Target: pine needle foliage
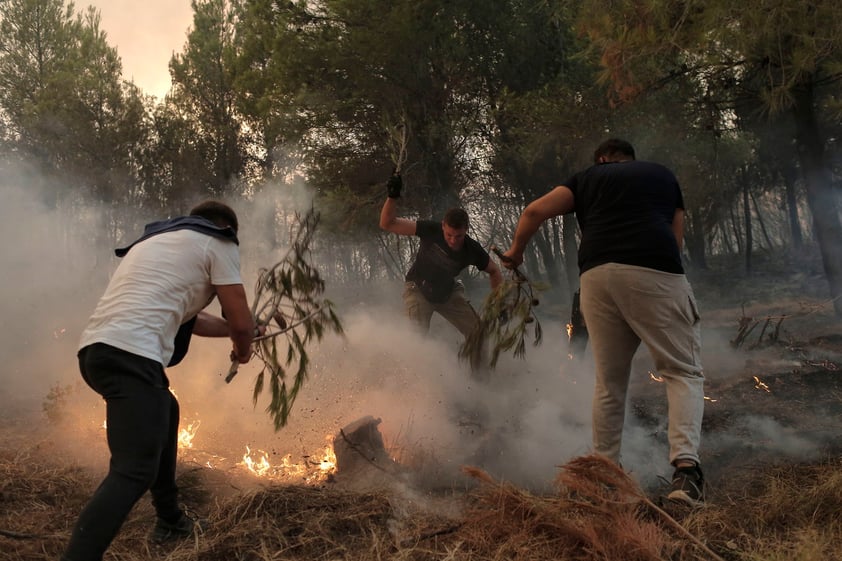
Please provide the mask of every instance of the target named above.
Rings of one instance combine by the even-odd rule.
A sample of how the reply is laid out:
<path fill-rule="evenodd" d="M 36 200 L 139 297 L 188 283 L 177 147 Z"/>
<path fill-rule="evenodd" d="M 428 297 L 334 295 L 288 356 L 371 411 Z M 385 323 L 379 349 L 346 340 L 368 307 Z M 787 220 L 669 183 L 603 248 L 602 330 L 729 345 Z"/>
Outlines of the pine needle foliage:
<path fill-rule="evenodd" d="M 267 332 L 255 340 L 255 354 L 264 365 L 254 381 L 253 399 L 254 405 L 267 385 L 271 396 L 266 410 L 273 420 L 276 431 L 286 425 L 294 402 L 306 379 L 310 362 L 307 349 L 310 344 L 321 340 L 328 330 L 342 335 L 343 328 L 330 300 L 323 298 L 325 283 L 319 272 L 310 261 L 310 246 L 319 222 L 319 214 L 311 209 L 307 214 L 297 217 L 292 243 L 284 258 L 271 267 L 260 271 L 256 282 L 252 311 L 258 325 L 265 326 Z"/>
<path fill-rule="evenodd" d="M 490 352 L 489 367 L 495 368 L 501 353 L 512 351 L 514 356 L 520 358 L 525 356 L 527 338 L 531 329 L 534 338 L 533 345 L 538 346 L 542 340 L 542 328 L 533 309 L 540 304 L 536 294 L 542 289 L 533 284 L 518 270 L 514 269 L 502 283 L 487 295 L 479 315 L 479 327 L 466 338 L 459 350 L 459 357 L 469 360 L 473 368 L 480 366 L 484 360 L 486 352 Z"/>

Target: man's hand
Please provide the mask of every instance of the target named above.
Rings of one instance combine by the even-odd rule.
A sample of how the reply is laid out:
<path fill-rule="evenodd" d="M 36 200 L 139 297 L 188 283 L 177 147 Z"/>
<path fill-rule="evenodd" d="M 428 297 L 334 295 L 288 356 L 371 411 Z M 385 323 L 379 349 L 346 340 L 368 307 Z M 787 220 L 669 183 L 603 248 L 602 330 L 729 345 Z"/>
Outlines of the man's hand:
<path fill-rule="evenodd" d="M 387 182 L 387 196 L 390 198 L 399 198 L 401 193 L 402 185 L 402 179 L 400 173 L 394 173 Z"/>
<path fill-rule="evenodd" d="M 501 252 L 497 247 L 492 247 L 492 251 L 495 253 L 504 267 L 511 270 L 516 269 L 523 261 L 523 257 L 522 252 L 516 252 L 511 248 L 505 252 Z"/>
<path fill-rule="evenodd" d="M 232 349 L 230 357 L 232 361 L 236 361 L 241 364 L 247 363 L 254 354 L 252 345 L 249 348 L 248 354 L 238 355 L 236 348 Z M 267 326 L 260 324 L 256 324 L 254 330 L 253 337 L 256 339 L 265 335 L 267 330 Z"/>
<path fill-rule="evenodd" d="M 230 360 L 239 364 L 245 364 L 249 362 L 253 353 L 250 348 L 248 353 L 244 355 L 238 355 L 236 350 L 232 350 L 230 354 Z"/>
<path fill-rule="evenodd" d="M 523 262 L 523 256 L 522 252 L 517 252 L 511 248 L 503 253 L 500 257 L 502 265 L 508 269 L 515 269 L 520 266 Z"/>
<path fill-rule="evenodd" d="M 216 285 L 215 288 L 224 316 L 227 320 L 229 335 L 232 341 L 236 358 L 242 363 L 246 363 L 251 356 L 251 344 L 254 338 L 256 325 L 248 305 L 244 289 L 242 284 L 234 285 Z"/>

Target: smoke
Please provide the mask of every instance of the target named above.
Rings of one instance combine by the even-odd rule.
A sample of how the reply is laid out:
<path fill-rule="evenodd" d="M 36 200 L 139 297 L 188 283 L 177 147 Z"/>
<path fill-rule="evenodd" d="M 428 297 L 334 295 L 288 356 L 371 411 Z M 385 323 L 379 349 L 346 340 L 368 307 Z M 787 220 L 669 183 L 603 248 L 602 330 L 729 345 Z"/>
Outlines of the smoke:
<path fill-rule="evenodd" d="M 264 410 L 268 397 L 262 395 L 253 408 L 250 401 L 257 365 L 245 365 L 229 386 L 220 380 L 227 366 L 227 355 L 213 342 L 199 339 L 182 364 L 169 370 L 169 377 L 181 403 L 183 424 L 192 418 L 202 418 L 202 426 L 196 438 L 196 446 L 222 443 L 238 452 L 247 444 L 281 456 L 292 453 L 294 460 L 314 453 L 348 424 L 368 414 L 381 420 L 379 429 L 393 458 L 415 471 L 422 485 L 457 487 L 467 484 L 458 468 L 465 464 L 481 466 L 496 476 L 533 488 L 545 488 L 551 483 L 561 462 L 588 451 L 590 439 L 590 374 L 584 370 L 563 374 L 550 346 L 530 349 L 527 361 L 504 358 L 487 386 L 472 379 L 468 365 L 456 358 L 461 335 L 447 323 L 434 321 L 432 335 L 423 335 L 404 318 L 399 298 L 392 303 L 353 310 L 339 310 L 345 329 L 345 337 L 332 335 L 310 350 L 312 372 L 296 402 L 288 425 L 275 433 Z"/>
<path fill-rule="evenodd" d="M 0 176 L 0 196 L 4 202 L 0 209 L 0 234 L 4 240 L 0 273 L 0 283 L 6 295 L 0 300 L 0 310 L 6 327 L 0 343 L 0 354 L 3 358 L 1 376 L 0 396 L 18 405 L 31 402 L 44 396 L 52 385 L 67 380 L 67 374 L 75 369 L 75 348 L 78 333 L 86 318 L 80 310 L 91 309 L 96 300 L 97 284 L 103 279 L 96 269 L 98 257 L 90 243 L 99 227 L 93 214 L 86 208 L 77 208 L 75 216 L 56 209 L 48 195 L 54 188 L 27 168 L 6 169 Z"/>
<path fill-rule="evenodd" d="M 310 348 L 310 375 L 293 408 L 288 426 L 276 432 L 266 411 L 268 396 L 264 393 L 253 403 L 254 380 L 260 365 L 244 364 L 230 385 L 224 382 L 230 348 L 228 340 L 194 338 L 186 360 L 167 372 L 181 406 L 182 426 L 197 425 L 193 448 L 230 465 L 249 448 L 265 450 L 273 463 L 288 455 L 294 463 L 316 456 L 342 427 L 366 415 L 382 419 L 379 427 L 391 456 L 418 472 L 421 484 L 457 487 L 468 484 L 458 468 L 465 464 L 479 466 L 497 477 L 534 490 L 548 490 L 563 462 L 591 451 L 592 363 L 567 361 L 565 327 L 550 314 L 540 316 L 546 334 L 540 347 L 528 345 L 525 359 L 503 356 L 487 385 L 473 380 L 468 365 L 457 358 L 461 335 L 437 315 L 429 334 L 422 334 L 404 318 L 400 282 L 369 283 L 365 288 L 328 285 L 328 297 L 335 302 L 346 333 L 341 337 L 332 334 Z M 37 416 L 65 408 L 63 445 L 74 460 L 104 465 L 108 457 L 101 428 L 105 410 L 100 398 L 81 382 L 75 357 L 80 334 L 117 263 L 107 228 L 129 223 L 118 234 L 121 243 L 140 235 L 140 220 L 165 218 L 161 216 L 142 217 L 127 208 L 125 220 L 103 204 L 55 199 L 62 189 L 26 169 L 14 169 L 0 175 L 0 230 L 5 240 L 0 280 L 7 294 L 0 304 L 7 328 L 0 345 L 4 365 L 0 374 L 0 405 L 7 416 Z M 266 186 L 233 206 L 240 216 L 242 268 L 248 294 L 259 269 L 274 264 L 286 250 L 290 231 L 277 225 L 292 211 L 307 211 L 312 204 L 312 192 L 302 184 Z M 648 486 L 659 476 L 668 476 L 665 404 L 643 420 L 629 407 L 623 445 L 623 465 Z M 729 347 L 726 333 L 734 318 L 725 318 L 704 333 L 703 360 L 709 380 L 720 382 L 740 371 L 746 358 Z M 772 419 L 758 415 L 745 418 L 749 439 L 790 455 L 806 455 L 819 444 L 778 426 Z M 664 390 L 645 373 L 652 368 L 644 348 L 635 360 L 630 399 Z M 737 433 L 709 442 L 722 447 Z M 480 301 L 487 289 L 482 285 L 474 301 Z M 191 461 L 190 450 L 181 455 Z"/>
<path fill-rule="evenodd" d="M 805 459 L 817 457 L 821 443 L 800 433 L 791 427 L 786 426 L 769 417 L 763 417 L 755 415 L 746 415 L 738 418 L 735 424 L 740 428 L 719 436 L 722 445 L 749 450 L 753 448 L 782 457 Z"/>
<path fill-rule="evenodd" d="M 225 340 L 194 338 L 187 358 L 167 373 L 181 405 L 181 426 L 198 425 L 193 448 L 208 450 L 218 457 L 241 458 L 246 445 L 268 451 L 271 460 L 290 454 L 293 461 L 316 454 L 343 426 L 367 414 L 382 419 L 380 428 L 393 456 L 414 466 L 435 466 L 458 480 L 458 466 L 464 463 L 478 464 L 503 477 L 533 485 L 545 485 L 563 459 L 587 451 L 589 437 L 588 374 L 573 372 L 563 374 L 553 345 L 528 349 L 528 360 L 503 358 L 488 387 L 474 381 L 466 364 L 457 358 L 461 335 L 437 316 L 429 335 L 420 334 L 404 317 L 399 283 L 386 283 L 371 293 L 379 294 L 373 302 L 344 287 L 329 286 L 329 296 L 335 303 L 345 328 L 345 337 L 331 335 L 310 349 L 310 375 L 294 407 L 289 424 L 276 433 L 265 409 L 269 401 L 266 393 L 251 401 L 258 364 L 245 364 L 230 385 L 223 380 L 231 344 Z M 124 230 L 117 230 L 118 245 L 139 236 L 143 222 L 165 216 L 139 216 L 137 210 L 126 210 L 125 220 L 103 204 L 55 199 L 62 186 L 45 180 L 29 169 L 7 169 L 0 182 L 3 203 L 0 227 L 6 241 L 0 280 L 8 293 L 0 305 L 8 327 L 0 346 L 3 358 L 1 403 L 7 415 L 26 415 L 47 426 L 45 413 L 63 420 L 55 427 L 68 433 L 57 439 L 75 461 L 104 465 L 108 458 L 101 427 L 105 416 L 102 400 L 81 381 L 76 360 L 77 343 L 89 316 L 118 263 L 108 229 L 124 223 Z M 310 208 L 313 195 L 303 186 L 269 186 L 257 192 L 251 200 L 234 203 L 241 220 L 241 247 L 244 281 L 249 292 L 258 269 L 272 264 L 284 254 L 290 233 L 273 227 L 279 216 Z M 562 326 L 550 327 L 560 337 Z"/>

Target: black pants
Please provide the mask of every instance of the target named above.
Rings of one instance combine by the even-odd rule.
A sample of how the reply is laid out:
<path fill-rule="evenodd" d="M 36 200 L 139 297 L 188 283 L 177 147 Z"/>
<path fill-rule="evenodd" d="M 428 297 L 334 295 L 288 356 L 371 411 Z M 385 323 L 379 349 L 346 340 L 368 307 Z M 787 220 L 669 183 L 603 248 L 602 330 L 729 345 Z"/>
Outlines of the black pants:
<path fill-rule="evenodd" d="M 174 395 L 168 390 L 168 382 L 161 363 L 98 342 L 79 351 L 79 364 L 82 375 L 87 384 L 106 400 L 107 441 L 111 455 L 109 472 L 79 516 L 63 559 L 67 561 L 99 561 L 119 530 L 132 508 L 147 490 L 151 491 L 154 506 L 158 517 L 171 520 L 180 516 L 175 475 L 178 435 L 179 407 Z"/>

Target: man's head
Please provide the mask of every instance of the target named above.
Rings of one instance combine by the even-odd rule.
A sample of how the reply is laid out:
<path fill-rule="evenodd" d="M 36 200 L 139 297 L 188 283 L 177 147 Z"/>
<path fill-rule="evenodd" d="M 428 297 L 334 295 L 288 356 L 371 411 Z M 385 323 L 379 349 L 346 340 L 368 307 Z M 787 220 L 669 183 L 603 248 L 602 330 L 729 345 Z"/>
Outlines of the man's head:
<path fill-rule="evenodd" d="M 452 250 L 458 250 L 462 248 L 469 224 L 469 218 L 467 213 L 464 209 L 458 208 L 453 208 L 447 211 L 442 222 L 442 228 L 444 237 L 447 244 Z"/>
<path fill-rule="evenodd" d="M 238 219 L 236 214 L 232 208 L 221 202 L 213 200 L 207 200 L 195 206 L 189 213 L 192 216 L 198 216 L 206 219 L 212 222 L 220 228 L 231 227 L 236 234 L 238 231 Z"/>
<path fill-rule="evenodd" d="M 612 138 L 601 143 L 594 153 L 594 164 L 613 162 L 618 162 L 622 161 L 635 160 L 635 153 L 634 149 L 630 143 L 624 140 L 616 138 Z"/>

